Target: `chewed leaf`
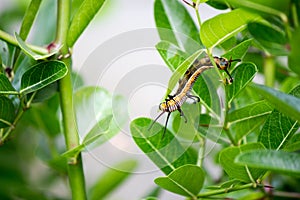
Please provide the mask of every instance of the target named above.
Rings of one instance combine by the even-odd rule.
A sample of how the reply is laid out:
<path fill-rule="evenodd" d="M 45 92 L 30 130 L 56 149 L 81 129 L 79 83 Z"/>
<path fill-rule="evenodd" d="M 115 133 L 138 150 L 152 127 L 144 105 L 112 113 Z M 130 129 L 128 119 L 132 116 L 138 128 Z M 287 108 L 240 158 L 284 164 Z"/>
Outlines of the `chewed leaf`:
<path fill-rule="evenodd" d="M 62 62 L 56 61 L 47 61 L 49 62 L 45 62 L 39 63 L 34 66 L 28 70 L 24 73 L 21 79 L 21 88 L 20 93 L 25 94 L 36 91 L 43 88 L 48 85 L 62 78 L 67 74 L 68 70 L 67 66 Z"/>
<path fill-rule="evenodd" d="M 201 39 L 204 45 L 208 48 L 212 48 L 233 36 L 239 32 L 240 32 L 246 28 L 248 22 L 260 20 L 261 18 L 258 14 L 245 10 L 241 9 L 237 9 L 227 13 L 218 15 L 215 17 L 208 20 L 204 22 L 201 28 L 200 33 Z"/>

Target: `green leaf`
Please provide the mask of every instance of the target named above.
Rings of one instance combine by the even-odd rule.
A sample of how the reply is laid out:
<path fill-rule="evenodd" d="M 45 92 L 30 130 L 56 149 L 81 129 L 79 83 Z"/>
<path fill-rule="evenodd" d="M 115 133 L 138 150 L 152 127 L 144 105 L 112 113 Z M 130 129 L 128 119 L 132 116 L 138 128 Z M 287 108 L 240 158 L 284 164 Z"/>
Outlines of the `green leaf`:
<path fill-rule="evenodd" d="M 291 47 L 291 51 L 289 56 L 288 57 L 288 65 L 290 69 L 300 76 L 300 61 L 299 57 L 300 53 L 300 46 L 297 44 L 300 44 L 300 27 L 293 32 L 292 33 L 292 37 L 290 43 Z"/>
<path fill-rule="evenodd" d="M 36 16 L 39 10 L 42 0 L 31 0 L 29 7 L 27 9 L 23 19 L 20 31 L 20 38 L 24 39 L 25 41 L 29 33 Z"/>
<path fill-rule="evenodd" d="M 110 125 L 112 120 L 112 115 L 109 115 L 100 121 L 93 127 L 92 128 L 89 132 L 84 138 L 82 143 L 86 146 L 90 144 L 96 140 L 101 136 L 108 130 L 109 130 Z"/>
<path fill-rule="evenodd" d="M 197 94 L 200 99 L 201 104 L 204 104 L 206 109 L 213 115 L 213 117 L 219 118 L 219 117 L 221 113 L 220 104 L 221 106 L 219 95 L 217 92 L 217 88 L 223 86 L 221 82 L 219 81 L 219 77 L 215 70 L 207 70 L 202 73 L 198 78 L 193 87 L 193 91 Z"/>
<path fill-rule="evenodd" d="M 94 17 L 104 4 L 105 0 L 86 0 L 84 1 L 83 1 L 80 7 L 76 13 L 75 12 L 74 16 L 71 21 L 70 27 L 68 33 L 67 43 L 69 47 L 72 47 Z"/>
<path fill-rule="evenodd" d="M 294 135 L 293 135 L 286 146 L 285 146 L 284 150 L 289 151 L 299 151 L 300 149 L 300 135 L 299 133 Z"/>
<path fill-rule="evenodd" d="M 284 33 L 277 30 L 269 25 L 267 25 L 260 23 L 254 22 L 248 24 L 248 29 L 250 33 L 262 47 L 262 49 L 274 55 L 288 55 L 288 50 L 285 45 L 287 41 L 285 37 Z"/>
<path fill-rule="evenodd" d="M 174 193 L 193 198 L 197 199 L 197 195 L 200 191 L 203 186 L 204 181 L 205 177 L 205 174 L 201 167 L 194 165 L 193 165 L 187 164 L 189 165 L 185 165 L 178 168 L 172 172 L 166 177 L 160 177 L 155 179 L 155 183 L 161 187 L 165 189 Z"/>
<path fill-rule="evenodd" d="M 87 146 L 91 144 L 97 140 L 102 136 L 107 133 L 108 129 L 109 131 L 110 124 L 112 120 L 112 115 L 109 115 L 109 116 L 103 119 L 96 124 L 85 137 L 80 145 L 77 146 L 69 150 L 62 154 L 63 157 L 67 157 L 69 158 L 73 157 L 77 157 L 78 154 L 84 150 Z"/>
<path fill-rule="evenodd" d="M 259 143 L 250 143 L 248 144 L 242 145 L 238 147 L 230 147 L 223 149 L 220 153 L 220 158 L 219 156 L 220 163 L 224 169 L 227 174 L 228 174 L 230 178 L 234 178 L 240 180 L 244 182 L 248 182 L 255 181 L 264 174 L 265 170 L 260 170 L 248 167 L 247 171 L 247 167 L 238 165 L 234 163 L 235 158 L 240 154 L 251 150 L 264 149 L 264 147 Z M 251 175 L 251 177 L 249 177 L 248 171 Z"/>
<path fill-rule="evenodd" d="M 31 57 L 35 60 L 43 60 L 50 57 L 50 56 L 54 55 L 58 53 L 61 47 L 56 48 L 51 52 L 46 54 L 40 54 L 33 51 L 22 39 L 17 33 L 15 33 L 15 37 L 17 41 L 19 46 L 24 52 L 26 54 Z M 43 49 L 43 51 L 48 51 L 45 49 Z"/>
<path fill-rule="evenodd" d="M 170 131 L 167 130 L 164 136 L 163 135 L 164 127 L 157 123 L 155 123 L 151 129 L 152 130 L 148 130 L 152 122 L 153 121 L 147 118 L 137 118 L 131 122 L 130 127 L 131 133 L 135 142 L 139 147 L 166 175 L 173 171 L 180 166 L 187 164 L 196 164 L 197 156 L 186 147 L 183 147 Z"/>
<path fill-rule="evenodd" d="M 167 41 L 160 41 L 155 47 L 170 69 L 173 71 L 188 57 L 186 53 L 180 50 L 178 47 Z"/>
<path fill-rule="evenodd" d="M 67 67 L 63 62 L 55 61 L 47 61 L 49 62 L 45 62 L 39 63 L 34 66 L 25 72 L 22 77 L 21 82 L 21 88 L 20 93 L 23 94 L 27 94 L 38 90 L 43 88 L 48 85 L 62 78 L 66 75 L 68 71 Z"/>
<path fill-rule="evenodd" d="M 280 151 L 270 150 L 252 150 L 254 151 L 245 152 L 239 155 L 235 160 L 235 162 L 241 165 L 247 165 L 251 167 L 268 170 L 280 173 L 291 175 L 295 175 L 299 176 L 300 174 L 300 154 L 298 153 Z"/>
<path fill-rule="evenodd" d="M 125 160 L 110 168 L 106 171 L 104 173 L 96 182 L 92 187 L 89 192 L 89 199 L 94 200 L 105 199 L 105 197 L 113 191 L 129 177 L 137 166 L 137 161 L 133 160 Z"/>
<path fill-rule="evenodd" d="M 278 108 L 276 107 L 271 114 L 265 123 L 259 135 L 258 140 L 259 142 L 263 143 L 266 148 L 271 149 L 277 149 L 277 150 L 285 147 L 285 146 L 289 140 L 298 129 L 300 125 L 298 122 L 286 116 L 282 113 L 277 110 Z M 299 98 L 300 96 L 300 86 L 294 88 L 289 94 Z"/>
<path fill-rule="evenodd" d="M 18 94 L 18 92 L 14 89 L 12 85 L 6 76 L 2 73 L 0 73 L 0 95 L 3 94 Z"/>
<path fill-rule="evenodd" d="M 154 14 L 155 20 L 159 35 L 162 40 L 168 41 L 178 46 L 182 49 L 189 54 L 191 54 L 201 48 L 200 43 L 199 34 L 196 26 L 188 11 L 186 9 L 179 1 L 161 0 L 156 0 L 154 4 Z"/>
<path fill-rule="evenodd" d="M 242 63 L 233 70 L 232 75 L 234 78 L 234 80 L 232 84 L 227 86 L 225 89 L 226 89 L 226 98 L 229 105 L 235 97 L 251 82 L 257 72 L 258 71 L 256 66 L 252 63 Z"/>
<path fill-rule="evenodd" d="M 228 114 L 228 118 L 227 119 L 230 126 L 230 130 L 232 130 L 232 132 L 236 133 L 236 141 L 240 140 L 243 137 L 247 135 L 253 131 L 262 124 L 268 115 L 272 112 L 273 108 L 264 100 L 262 101 L 256 102 L 254 103 L 239 109 L 233 111 Z"/>
<path fill-rule="evenodd" d="M 224 57 L 228 59 L 232 58 L 233 59 L 242 59 L 245 55 L 246 54 L 248 49 L 252 43 L 252 39 L 247 39 L 249 40 L 246 40 L 240 43 L 230 50 L 221 56 Z M 234 67 L 236 63 L 232 63 L 231 67 Z"/>
<path fill-rule="evenodd" d="M 15 109 L 13 104 L 11 100 L 8 98 L 4 96 L 0 96 L 0 108 L 1 112 L 0 113 L 0 128 L 4 128 L 10 126 L 10 124 L 14 121 L 15 115 Z"/>
<path fill-rule="evenodd" d="M 171 77 L 168 83 L 168 87 L 165 96 L 165 98 L 169 95 L 176 85 L 180 79 L 184 74 L 190 66 L 191 64 L 195 62 L 195 61 L 204 51 L 205 50 L 201 49 L 199 50 L 189 57 L 183 62 L 181 64 L 174 72 Z"/>
<path fill-rule="evenodd" d="M 299 92 L 300 94 L 300 85 L 299 85 L 295 88 L 294 88 L 293 92 L 295 96 L 284 93 L 263 85 L 255 84 L 251 84 L 251 87 L 257 91 L 260 94 L 269 102 L 279 111 L 295 120 L 300 121 L 300 99 L 296 97 L 300 97 Z"/>
<path fill-rule="evenodd" d="M 74 105 L 76 113 L 76 117 L 78 125 L 78 131 L 81 138 L 88 138 L 96 135 L 99 130 L 101 134 L 103 132 L 100 130 L 109 125 L 108 130 L 101 137 L 91 144 L 89 144 L 88 148 L 89 150 L 98 146 L 102 144 L 117 134 L 126 121 L 127 120 L 126 105 L 124 98 L 117 96 L 112 97 L 105 89 L 98 87 L 91 87 L 84 87 L 77 90 L 74 96 Z M 110 123 L 103 124 L 99 126 L 102 120 L 111 118 L 111 115 L 113 118 Z"/>
<path fill-rule="evenodd" d="M 287 13 L 289 9 L 290 4 L 290 0 L 283 1 L 265 0 L 242 0 L 244 1 L 236 0 L 225 0 L 228 5 L 229 4 L 232 7 L 240 7 L 244 8 L 251 9 L 252 13 L 253 11 L 257 11 L 262 12 L 278 16 L 280 16 L 284 13 L 281 12 Z M 220 0 L 223 1 L 225 1 L 224 0 Z"/>
<path fill-rule="evenodd" d="M 257 40 L 260 41 L 272 42 L 280 44 L 286 44 L 287 41 L 285 37 L 284 32 L 282 32 L 274 28 L 269 25 L 257 22 L 252 22 L 248 24 L 248 30 L 253 37 Z"/>
<path fill-rule="evenodd" d="M 261 18 L 260 16 L 252 12 L 247 11 L 242 9 L 237 9 L 228 13 L 222 14 L 220 14 L 204 22 L 202 25 L 200 32 L 201 39 L 204 45 L 208 48 L 212 48 L 217 45 L 221 43 L 245 29 L 247 27 L 247 23 L 254 21 L 260 20 Z M 236 19 L 234 20 L 231 19 Z"/>

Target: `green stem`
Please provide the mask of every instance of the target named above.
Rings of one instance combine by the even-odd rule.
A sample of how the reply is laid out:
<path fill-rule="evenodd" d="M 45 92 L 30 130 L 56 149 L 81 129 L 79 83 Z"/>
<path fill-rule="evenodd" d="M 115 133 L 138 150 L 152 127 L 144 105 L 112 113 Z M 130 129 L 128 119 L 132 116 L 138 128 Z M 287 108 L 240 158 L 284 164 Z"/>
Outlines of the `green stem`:
<path fill-rule="evenodd" d="M 256 188 L 257 186 L 257 184 L 250 183 L 248 184 L 247 184 L 239 186 L 228 188 L 221 189 L 215 190 L 210 191 L 201 193 L 196 196 L 199 198 L 209 197 L 211 196 L 227 193 L 235 191 L 247 189 L 252 188 Z"/>
<path fill-rule="evenodd" d="M 79 136 L 77 131 L 77 127 L 73 105 L 73 92 L 71 78 L 71 58 L 67 58 L 62 60 L 69 68 L 69 72 L 64 78 L 59 81 L 60 99 L 61 108 L 63 120 L 64 133 L 67 150 L 69 150 L 80 145 Z M 72 199 L 77 200 L 82 200 L 87 199 L 86 194 L 85 187 L 85 183 L 82 162 L 81 157 L 81 153 L 75 158 L 70 158 L 68 161 L 68 173 L 69 181 L 72 193 Z M 69 26 L 70 16 L 70 0 L 58 0 L 58 14 L 57 29 L 56 40 L 55 42 L 62 45 L 61 54 L 65 55 L 69 53 L 69 50 L 67 44 L 67 35 Z"/>
<path fill-rule="evenodd" d="M 19 45 L 17 41 L 14 37 L 7 33 L 1 30 L 0 31 L 0 40 L 2 40 L 6 42 L 11 44 L 12 45 L 19 47 Z M 48 54 L 48 50 L 45 48 L 29 44 L 26 44 L 35 52 L 41 54 Z"/>
<path fill-rule="evenodd" d="M 265 81 L 265 85 L 271 87 L 273 87 L 275 82 L 275 66 L 274 57 L 270 56 L 267 55 L 264 60 L 264 69 Z"/>
<path fill-rule="evenodd" d="M 299 25 L 299 24 L 297 12 L 296 4 L 294 3 L 293 2 L 292 6 L 291 10 L 292 8 L 292 14 L 294 26 L 296 29 Z"/>

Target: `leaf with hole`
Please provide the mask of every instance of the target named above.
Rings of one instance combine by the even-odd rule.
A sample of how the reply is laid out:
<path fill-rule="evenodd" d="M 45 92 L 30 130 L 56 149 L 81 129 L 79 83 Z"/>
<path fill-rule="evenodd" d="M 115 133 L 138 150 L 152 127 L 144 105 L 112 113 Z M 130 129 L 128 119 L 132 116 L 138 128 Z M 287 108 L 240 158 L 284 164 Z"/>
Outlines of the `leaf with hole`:
<path fill-rule="evenodd" d="M 300 174 L 300 154 L 295 152 L 289 152 L 270 150 L 252 150 L 254 151 L 244 152 L 242 153 L 236 157 L 235 162 L 236 163 L 240 165 L 247 165 L 250 167 L 252 167 L 263 170 L 268 170 L 284 174 L 292 175 L 296 175 L 299 176 Z"/>
<path fill-rule="evenodd" d="M 184 165 L 176 169 L 172 172 L 166 177 L 160 177 L 155 179 L 155 183 L 161 187 L 165 189 L 174 193 L 193 198 L 197 199 L 197 195 L 200 191 L 202 189 L 205 178 L 205 174 L 202 168 L 198 166 L 187 164 L 189 165 Z"/>
<path fill-rule="evenodd" d="M 208 48 L 212 48 L 221 43 L 245 29 L 247 27 L 247 23 L 260 20 L 261 18 L 259 15 L 249 11 L 241 9 L 237 9 L 230 12 L 224 14 L 220 14 L 204 22 L 202 25 L 200 32 L 201 39 L 204 45 Z"/>
<path fill-rule="evenodd" d="M 159 124 L 160 123 L 155 123 L 149 131 L 149 128 L 152 120 L 145 118 L 137 118 L 131 122 L 130 127 L 131 133 L 135 142 L 139 147 L 165 174 L 169 174 L 177 168 L 183 165 L 188 164 L 195 164 L 197 160 L 197 155 L 186 146 L 182 146 L 175 136 L 168 130 L 166 132 L 164 136 L 163 135 L 164 127 Z"/>
<path fill-rule="evenodd" d="M 256 169 L 239 165 L 234 163 L 235 158 L 242 153 L 252 150 L 263 149 L 265 148 L 259 143 L 250 143 L 248 144 L 242 145 L 238 147 L 229 147 L 224 149 L 220 152 L 219 159 L 221 165 L 230 178 L 233 178 L 239 180 L 243 182 L 250 182 L 255 181 L 265 173 L 265 170 Z"/>
<path fill-rule="evenodd" d="M 63 62 L 57 61 L 47 61 L 49 62 L 45 62 L 39 63 L 32 67 L 24 73 L 21 79 L 21 88 L 20 93 L 22 94 L 26 94 L 39 90 L 52 83 L 62 78 L 66 75 L 68 71 L 67 67 Z"/>

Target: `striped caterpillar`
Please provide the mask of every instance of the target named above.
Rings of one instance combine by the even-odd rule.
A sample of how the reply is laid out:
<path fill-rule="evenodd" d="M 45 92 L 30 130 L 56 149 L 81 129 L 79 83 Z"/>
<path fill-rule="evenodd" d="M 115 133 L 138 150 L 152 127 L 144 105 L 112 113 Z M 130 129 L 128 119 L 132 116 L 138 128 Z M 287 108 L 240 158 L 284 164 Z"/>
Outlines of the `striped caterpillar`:
<path fill-rule="evenodd" d="M 200 102 L 200 97 L 196 96 L 190 94 L 194 84 L 201 73 L 208 69 L 213 68 L 213 64 L 211 62 L 208 56 L 199 60 L 197 59 L 187 70 L 183 76 L 183 78 L 179 81 L 179 85 L 177 90 L 174 95 L 169 95 L 165 102 L 160 103 L 159 108 L 162 112 L 157 116 L 148 129 L 150 130 L 154 124 L 164 113 L 168 113 L 167 118 L 165 124 L 163 135 L 164 136 L 169 118 L 171 113 L 177 110 L 179 111 L 181 117 L 184 117 L 186 123 L 187 121 L 186 117 L 181 109 L 182 104 L 189 98 L 196 102 Z M 215 56 L 214 61 L 216 65 L 220 70 L 224 70 L 229 77 L 229 83 L 233 83 L 233 79 L 228 70 L 231 65 L 231 63 L 236 61 L 238 62 L 242 61 L 240 59 L 228 60 L 225 58 Z"/>

